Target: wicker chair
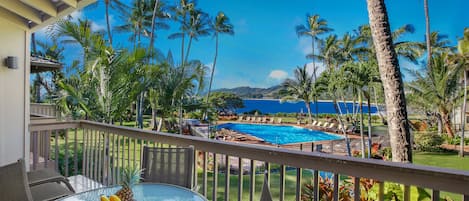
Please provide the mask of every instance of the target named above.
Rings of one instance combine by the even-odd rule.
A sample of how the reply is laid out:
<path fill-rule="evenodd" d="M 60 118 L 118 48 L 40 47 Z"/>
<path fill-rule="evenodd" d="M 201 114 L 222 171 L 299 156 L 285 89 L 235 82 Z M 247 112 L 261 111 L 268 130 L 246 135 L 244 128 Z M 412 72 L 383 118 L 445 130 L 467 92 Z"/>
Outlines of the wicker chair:
<path fill-rule="evenodd" d="M 54 200 L 66 196 L 73 194 L 74 193 L 59 184 L 54 182 L 37 184 L 37 185 L 30 187 L 25 169 L 24 161 L 21 158 L 18 162 L 1 167 L 0 168 L 0 186 L 3 186 L 0 189 L 0 194 L 3 200 L 18 200 L 31 201 Z"/>
<path fill-rule="evenodd" d="M 194 189 L 193 181 L 194 165 L 194 160 L 195 156 L 193 147 L 181 148 L 156 148 L 144 147 L 143 154 L 142 164 L 143 172 L 143 182 L 153 182 L 166 183 L 180 186 L 191 189 Z"/>
<path fill-rule="evenodd" d="M 75 192 L 68 179 L 57 172 L 53 170 L 49 169 L 42 169 L 40 170 L 32 171 L 27 173 L 28 182 L 30 187 L 53 182 L 65 184 L 68 189 L 72 192 L 75 193 Z"/>

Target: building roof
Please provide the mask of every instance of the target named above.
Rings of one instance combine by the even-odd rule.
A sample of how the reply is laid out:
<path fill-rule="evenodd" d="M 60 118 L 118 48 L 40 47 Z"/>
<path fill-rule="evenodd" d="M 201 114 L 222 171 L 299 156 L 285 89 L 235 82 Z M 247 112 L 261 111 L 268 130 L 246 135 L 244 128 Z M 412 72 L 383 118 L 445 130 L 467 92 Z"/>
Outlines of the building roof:
<path fill-rule="evenodd" d="M 62 65 L 62 64 L 54 60 L 53 60 L 38 56 L 34 56 L 32 55 L 30 60 L 31 72 L 32 73 L 37 73 L 50 71 L 61 70 L 63 66 Z"/>
<path fill-rule="evenodd" d="M 3 18 L 24 29 L 25 30 L 30 30 L 34 31 L 53 23 L 58 19 L 63 17 L 96 1 L 97 0 L 0 0 L 0 18 Z"/>

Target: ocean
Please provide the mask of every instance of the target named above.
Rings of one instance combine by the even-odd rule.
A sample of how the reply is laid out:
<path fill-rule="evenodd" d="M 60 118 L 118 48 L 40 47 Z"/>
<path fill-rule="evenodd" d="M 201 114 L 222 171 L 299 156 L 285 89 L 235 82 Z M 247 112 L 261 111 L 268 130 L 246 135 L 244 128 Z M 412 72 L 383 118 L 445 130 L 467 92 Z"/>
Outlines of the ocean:
<path fill-rule="evenodd" d="M 281 104 L 279 100 L 271 99 L 244 99 L 243 101 L 245 107 L 236 110 L 237 113 L 242 113 L 251 111 L 256 109 L 264 113 L 307 113 L 307 110 L 305 106 L 304 101 L 293 102 L 285 102 Z M 318 101 L 318 113 L 336 113 L 333 105 L 332 101 Z M 339 104 L 343 113 L 346 113 L 346 106 L 350 112 L 352 112 L 353 104 L 352 102 L 348 102 L 344 103 L 339 101 Z M 311 107 L 311 111 L 314 115 L 316 112 L 316 107 L 314 103 L 310 103 Z M 372 103 L 371 112 L 376 114 L 377 110 L 375 106 Z M 364 113 L 368 112 L 367 104 L 364 102 L 363 107 Z M 358 108 L 358 104 L 355 104 L 355 107 Z"/>

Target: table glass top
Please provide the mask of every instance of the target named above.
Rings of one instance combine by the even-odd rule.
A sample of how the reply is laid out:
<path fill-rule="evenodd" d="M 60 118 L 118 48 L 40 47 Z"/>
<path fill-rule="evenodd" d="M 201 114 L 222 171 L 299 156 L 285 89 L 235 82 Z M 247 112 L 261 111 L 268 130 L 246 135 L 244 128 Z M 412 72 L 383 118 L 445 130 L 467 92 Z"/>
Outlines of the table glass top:
<path fill-rule="evenodd" d="M 173 185 L 163 184 L 138 184 L 132 188 L 134 195 L 134 200 L 137 201 L 207 201 L 204 197 L 199 194 L 188 189 Z M 63 201 L 99 201 L 101 195 L 109 196 L 117 192 L 121 187 L 119 186 L 112 186 L 114 187 L 109 187 L 97 189 L 89 191 L 76 194 L 72 196 L 61 199 Z"/>

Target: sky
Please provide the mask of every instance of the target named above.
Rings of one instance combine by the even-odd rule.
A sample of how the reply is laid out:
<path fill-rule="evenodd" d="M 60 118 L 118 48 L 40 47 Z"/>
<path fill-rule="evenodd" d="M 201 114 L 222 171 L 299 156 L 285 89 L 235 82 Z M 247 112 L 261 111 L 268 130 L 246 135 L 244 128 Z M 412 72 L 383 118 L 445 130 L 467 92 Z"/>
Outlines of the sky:
<path fill-rule="evenodd" d="M 279 84 L 288 77 L 292 77 L 295 68 L 306 64 L 310 67 L 312 61 L 304 56 L 312 52 L 311 39 L 298 37 L 295 31 L 295 25 L 306 24 L 306 13 L 318 14 L 328 22 L 328 26 L 334 30 L 319 37 L 324 38 L 331 33 L 340 36 L 347 32 L 352 32 L 361 25 L 368 23 L 366 0 L 217 0 L 198 0 L 198 7 L 213 17 L 221 10 L 229 17 L 236 33 L 232 36 L 228 35 L 220 36 L 218 60 L 216 66 L 213 88 L 230 88 L 242 86 L 259 87 L 269 87 Z M 469 27 L 469 0 L 429 0 L 429 7 L 431 30 L 447 35 L 454 46 L 463 34 L 464 27 Z M 392 29 L 408 24 L 415 26 L 415 33 L 403 36 L 401 40 L 414 41 L 424 41 L 425 22 L 423 4 L 423 0 L 386 0 L 386 4 Z M 215 40 L 210 36 L 193 42 L 190 55 L 190 59 L 198 59 L 208 66 L 212 66 L 215 52 Z M 181 39 L 169 40 L 167 36 L 178 31 L 179 26 L 175 24 L 170 24 L 171 29 L 158 31 L 155 47 L 165 53 L 171 51 L 175 59 L 180 58 Z M 106 27 L 103 0 L 98 0 L 98 4 L 73 13 L 74 17 L 86 18 L 93 21 L 92 30 L 105 30 Z M 114 33 L 113 38 L 115 46 L 131 46 L 126 33 Z M 112 27 L 125 23 L 118 12 L 112 10 L 110 14 Z M 80 54 L 76 52 L 77 48 L 68 48 L 65 54 L 67 62 L 80 58 Z M 412 68 L 417 67 L 409 62 L 400 60 L 401 67 Z M 37 33 L 38 38 L 46 38 L 46 31 L 42 30 Z M 177 0 L 165 0 L 173 3 Z"/>

